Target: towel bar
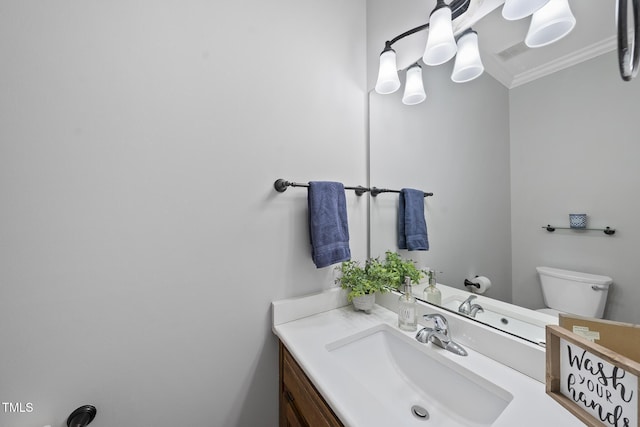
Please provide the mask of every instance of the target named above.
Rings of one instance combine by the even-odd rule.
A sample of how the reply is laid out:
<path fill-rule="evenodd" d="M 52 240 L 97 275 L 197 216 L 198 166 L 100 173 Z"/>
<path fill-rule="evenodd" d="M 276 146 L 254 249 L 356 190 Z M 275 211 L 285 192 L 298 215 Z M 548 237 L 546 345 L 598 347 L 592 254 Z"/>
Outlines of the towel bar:
<path fill-rule="evenodd" d="M 282 192 L 286 191 L 287 187 L 291 186 L 292 187 L 309 187 L 309 184 L 303 183 L 290 182 L 283 179 L 279 179 L 274 182 L 274 187 L 278 192 Z M 360 186 L 353 187 L 345 186 L 345 189 L 350 190 L 355 190 L 357 196 L 361 196 L 367 192 L 371 189 Z"/>
<path fill-rule="evenodd" d="M 345 189 L 350 190 L 354 190 L 357 196 L 361 196 L 367 192 L 370 192 L 373 197 L 375 197 L 379 194 L 384 193 L 400 193 L 400 190 L 395 190 L 376 188 L 377 187 L 368 188 L 361 186 L 345 186 Z M 274 187 L 276 191 L 281 192 L 285 192 L 288 186 L 295 187 L 309 187 L 309 183 L 300 183 L 292 182 L 282 179 L 277 179 L 274 183 Z M 424 197 L 434 196 L 432 192 L 425 192 Z"/>
<path fill-rule="evenodd" d="M 384 193 L 400 193 L 400 190 L 382 189 L 374 187 L 373 186 L 370 190 L 373 197 L 375 197 L 379 194 Z M 426 197 L 433 196 L 433 192 L 424 192 L 424 197 Z"/>

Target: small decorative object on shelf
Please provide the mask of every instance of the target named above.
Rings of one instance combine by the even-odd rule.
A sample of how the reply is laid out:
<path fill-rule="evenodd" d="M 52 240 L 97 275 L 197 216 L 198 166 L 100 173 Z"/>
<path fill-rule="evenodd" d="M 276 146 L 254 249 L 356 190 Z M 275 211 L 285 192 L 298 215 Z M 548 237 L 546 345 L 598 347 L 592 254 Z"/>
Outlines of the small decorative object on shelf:
<path fill-rule="evenodd" d="M 587 224 L 587 214 L 569 214 L 570 224 L 570 228 L 585 229 Z"/>
<path fill-rule="evenodd" d="M 600 231 L 605 232 L 603 233 L 607 235 L 611 235 L 615 234 L 616 230 L 607 226 L 608 227 L 602 228 L 590 228 L 582 227 L 584 228 L 572 227 L 558 227 L 550 225 L 545 226 L 541 227 L 545 229 L 549 232 L 553 232 L 557 230 L 555 229 L 567 229 L 585 231 Z"/>

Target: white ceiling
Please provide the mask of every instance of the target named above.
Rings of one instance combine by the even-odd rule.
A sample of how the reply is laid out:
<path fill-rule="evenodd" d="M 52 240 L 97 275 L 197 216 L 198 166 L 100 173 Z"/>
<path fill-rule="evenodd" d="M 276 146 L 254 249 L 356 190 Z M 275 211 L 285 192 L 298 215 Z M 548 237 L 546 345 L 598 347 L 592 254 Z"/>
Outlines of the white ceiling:
<path fill-rule="evenodd" d="M 461 25 L 466 27 L 473 23 L 473 29 L 478 32 L 481 55 L 486 71 L 508 88 L 512 88 L 613 50 L 616 48 L 615 0 L 570 0 L 570 7 L 576 19 L 576 25 L 570 34 L 552 45 L 533 49 L 526 47 L 524 41 L 529 25 L 530 17 L 517 21 L 507 21 L 502 17 L 501 12 L 503 0 L 473 0 L 469 12 L 476 17 L 461 17 Z M 487 15 L 474 23 L 483 14 Z"/>

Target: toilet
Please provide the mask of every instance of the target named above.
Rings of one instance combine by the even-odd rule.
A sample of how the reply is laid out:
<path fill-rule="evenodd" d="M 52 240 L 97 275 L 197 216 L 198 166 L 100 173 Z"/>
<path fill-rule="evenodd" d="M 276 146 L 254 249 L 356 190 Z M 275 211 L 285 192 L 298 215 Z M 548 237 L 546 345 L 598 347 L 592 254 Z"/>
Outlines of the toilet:
<path fill-rule="evenodd" d="M 602 318 L 607 298 L 609 286 L 612 282 L 612 278 L 604 276 L 547 267 L 536 267 L 540 278 L 544 302 L 547 308 L 536 310 L 540 312 L 556 316 L 560 313 L 574 314 L 587 317 Z"/>

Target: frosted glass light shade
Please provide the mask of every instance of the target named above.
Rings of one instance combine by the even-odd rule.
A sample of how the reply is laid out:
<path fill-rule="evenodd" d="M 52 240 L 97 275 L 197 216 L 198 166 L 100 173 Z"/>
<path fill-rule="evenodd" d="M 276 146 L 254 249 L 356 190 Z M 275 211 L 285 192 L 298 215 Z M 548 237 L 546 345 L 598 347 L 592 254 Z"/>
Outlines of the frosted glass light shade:
<path fill-rule="evenodd" d="M 429 21 L 429 29 L 427 42 L 423 58 L 425 64 L 433 66 L 443 64 L 452 58 L 456 53 L 457 48 L 453 34 L 451 9 L 443 3 L 439 2 L 437 8 L 431 13 Z"/>
<path fill-rule="evenodd" d="M 576 20 L 569 6 L 568 0 L 551 0 L 546 5 L 533 14 L 528 32 L 525 39 L 525 43 L 528 47 L 533 48 L 545 46 L 557 41 L 569 34 L 576 24 Z"/>
<path fill-rule="evenodd" d="M 423 102 L 426 98 L 422 77 L 422 69 L 418 64 L 414 64 L 407 70 L 404 94 L 402 100 L 405 105 L 414 105 Z"/>
<path fill-rule="evenodd" d="M 508 20 L 518 20 L 526 17 L 532 14 L 547 4 L 550 0 L 506 0 L 502 9 L 502 16 Z"/>
<path fill-rule="evenodd" d="M 459 39 L 457 45 L 457 53 L 453 71 L 451 77 L 452 81 L 459 83 L 468 82 L 480 76 L 484 72 L 484 67 L 480 55 L 478 45 L 478 37 L 476 31 L 466 31 Z"/>
<path fill-rule="evenodd" d="M 398 90 L 401 84 L 398 75 L 396 61 L 396 52 L 392 49 L 386 49 L 380 54 L 379 71 L 377 81 L 375 87 L 375 92 L 382 94 L 389 94 Z"/>

